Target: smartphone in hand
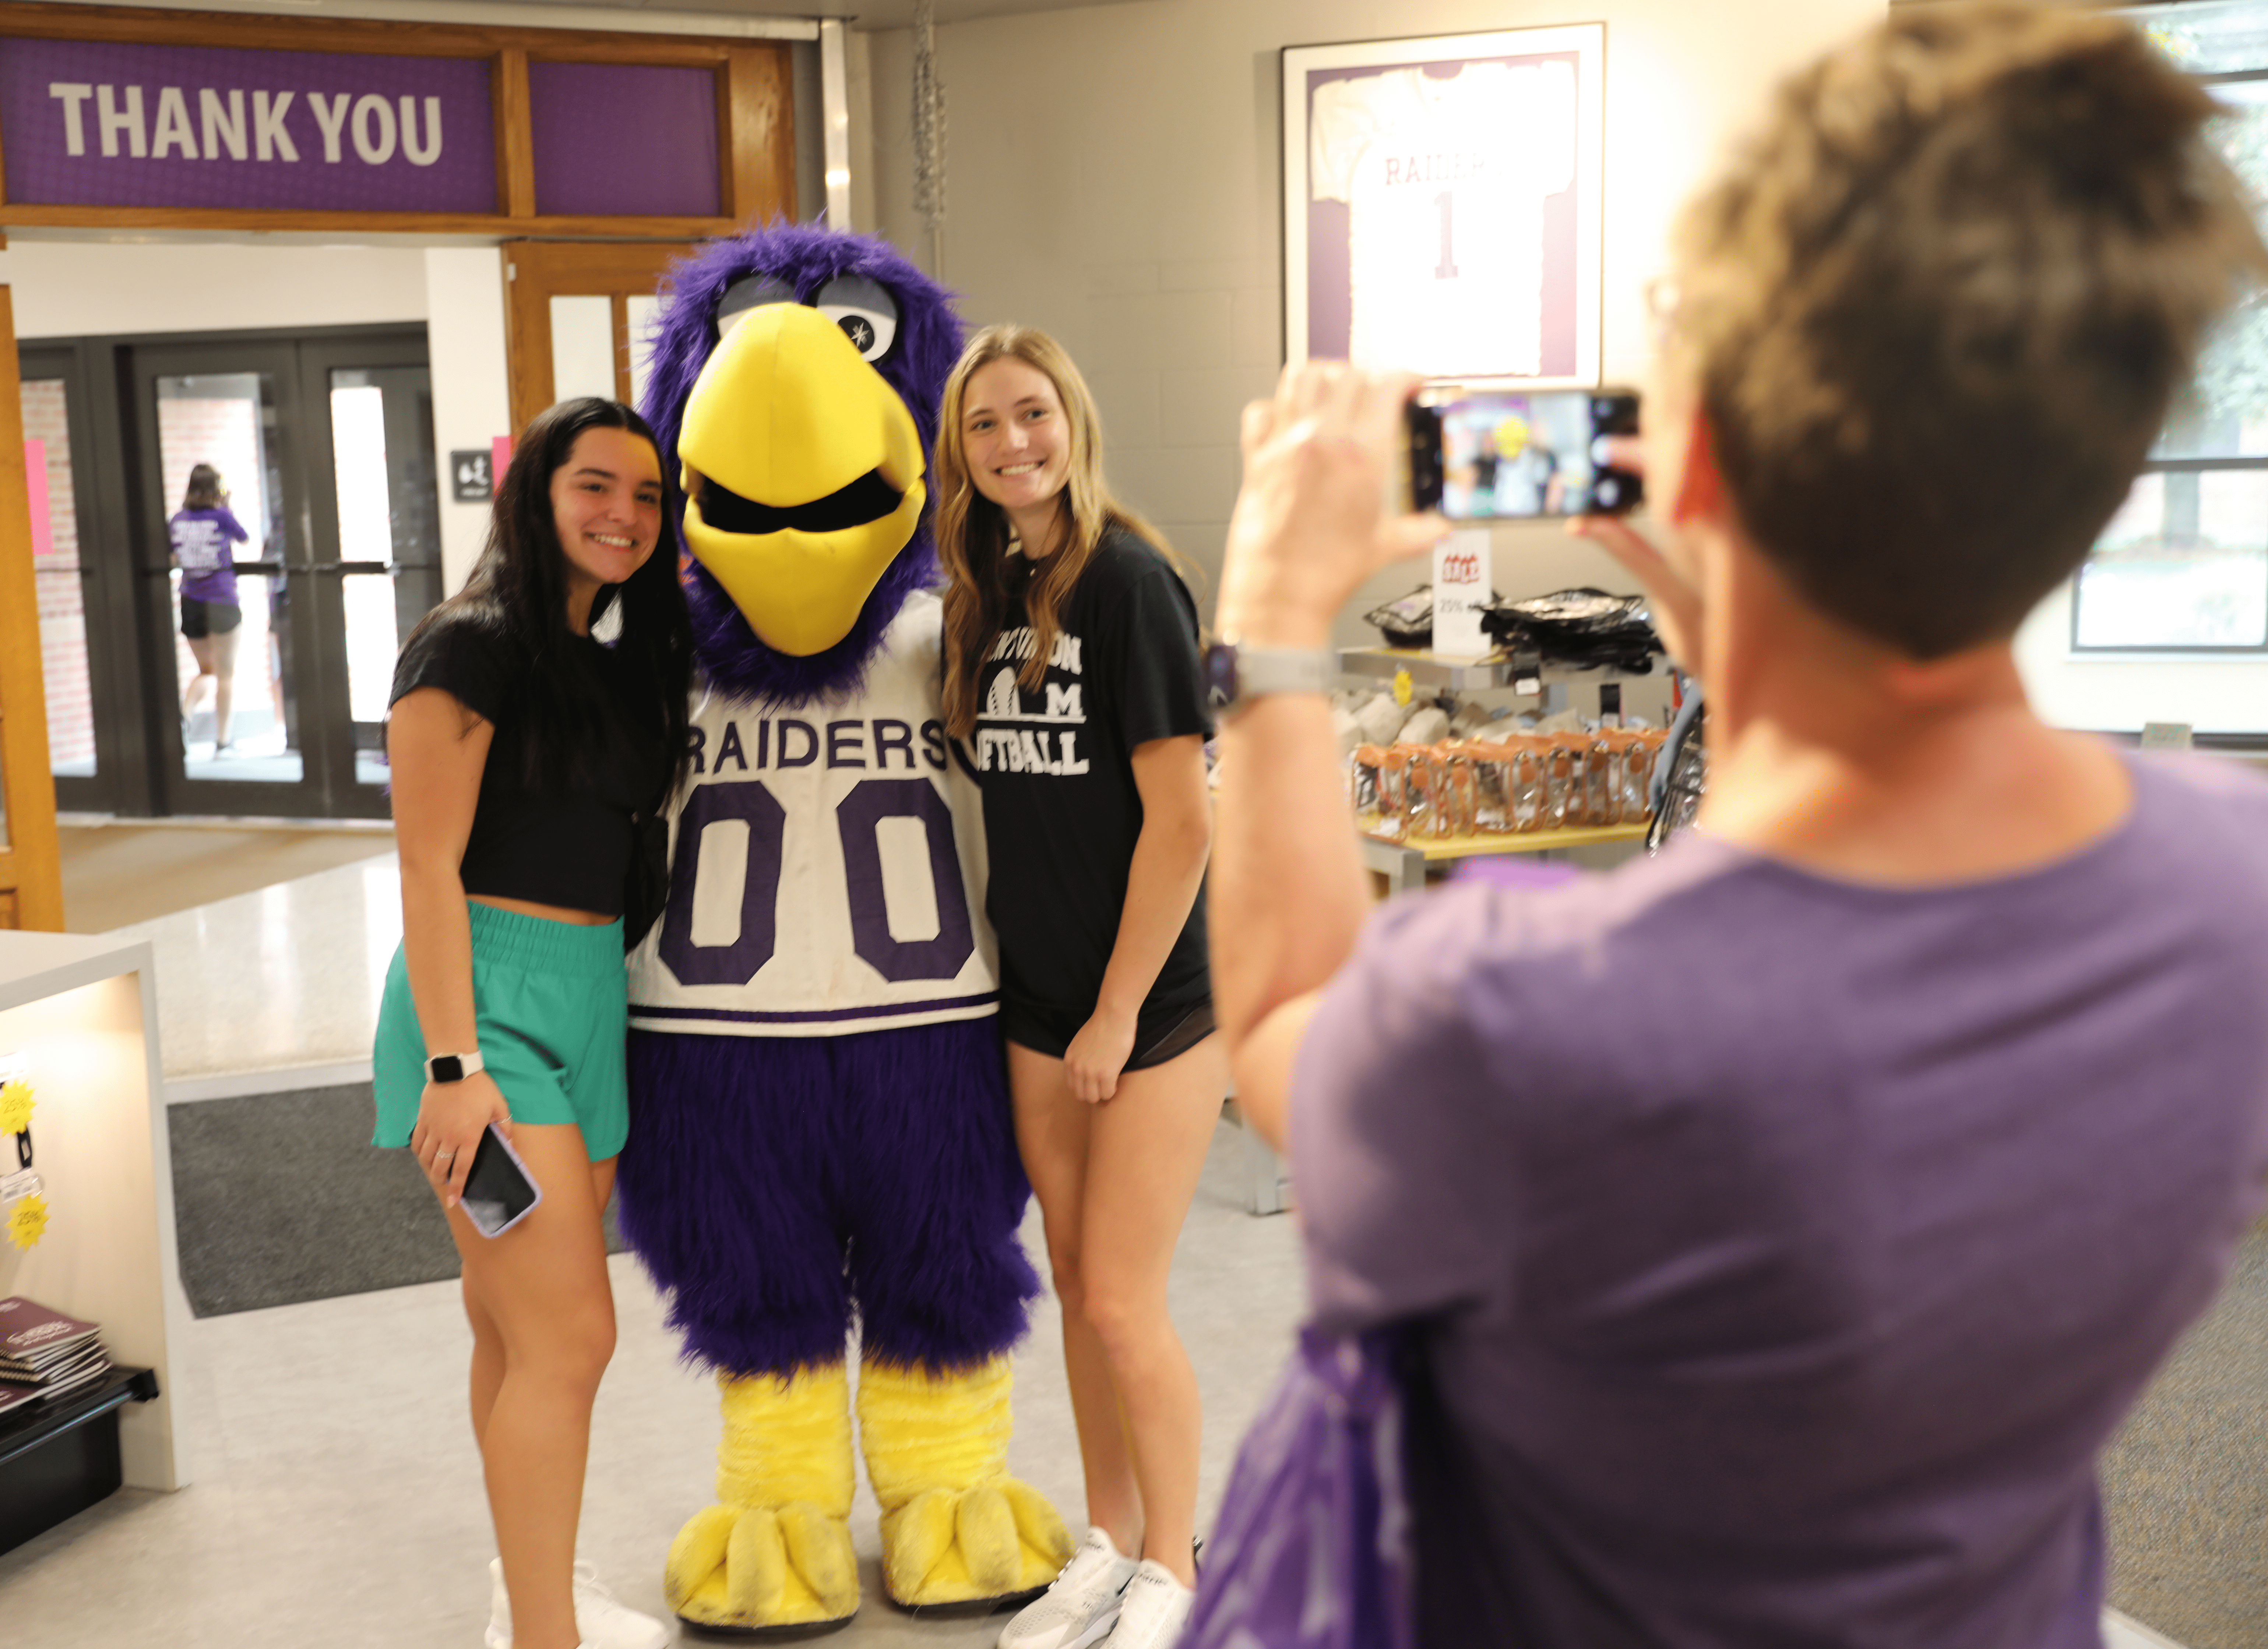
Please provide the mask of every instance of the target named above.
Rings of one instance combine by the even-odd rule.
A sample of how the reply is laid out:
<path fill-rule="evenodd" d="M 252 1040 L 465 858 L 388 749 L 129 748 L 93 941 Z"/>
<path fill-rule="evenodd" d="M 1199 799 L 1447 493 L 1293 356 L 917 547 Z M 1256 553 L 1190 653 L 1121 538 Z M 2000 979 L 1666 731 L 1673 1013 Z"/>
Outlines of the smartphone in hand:
<path fill-rule="evenodd" d="M 468 1219 L 484 1237 L 496 1238 L 512 1227 L 541 1204 L 542 1193 L 507 1140 L 491 1123 L 483 1132 L 459 1199 Z"/>
<path fill-rule="evenodd" d="M 1627 512 L 1643 498 L 1642 480 L 1636 473 L 1613 467 L 1608 438 L 1638 433 L 1638 398 L 1635 392 L 1619 389 L 1513 392 L 1436 388 L 1421 392 L 1407 410 L 1407 446 L 1410 504 L 1414 511 L 1436 510 L 1451 520 L 1514 519 Z"/>

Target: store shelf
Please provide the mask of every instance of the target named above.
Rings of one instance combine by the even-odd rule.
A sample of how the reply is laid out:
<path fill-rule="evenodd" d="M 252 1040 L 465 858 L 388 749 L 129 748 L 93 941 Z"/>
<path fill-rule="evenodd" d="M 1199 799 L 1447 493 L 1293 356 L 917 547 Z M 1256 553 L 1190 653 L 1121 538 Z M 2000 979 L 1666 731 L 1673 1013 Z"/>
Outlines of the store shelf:
<path fill-rule="evenodd" d="M 43 1398 L 18 1407 L 0 1417 L 0 1468 L 4 1468 L 21 1455 L 129 1402 L 149 1402 L 159 1394 L 155 1373 L 148 1369 L 114 1366 L 101 1378 L 60 1398 Z"/>
<path fill-rule="evenodd" d="M 1539 852 L 1596 843 L 1642 841 L 1648 827 L 1642 822 L 1606 827 L 1572 827 L 1513 834 L 1476 834 L 1408 841 L 1366 836 L 1365 841 L 1400 851 L 1418 853 L 1429 863 L 1475 857 Z"/>
<path fill-rule="evenodd" d="M 1428 865 L 1467 858 L 1525 853 L 1542 854 L 1590 844 L 1642 842 L 1647 831 L 1643 822 L 1609 827 L 1579 827 L 1519 834 L 1469 835 L 1414 842 L 1393 841 L 1358 833 L 1365 866 L 1387 878 L 1389 892 L 1413 892 L 1423 888 Z"/>
<path fill-rule="evenodd" d="M 1406 669 L 1414 686 L 1462 691 L 1482 690 L 1512 686 L 1515 674 L 1535 675 L 1541 661 L 1534 655 L 1474 659 L 1447 657 L 1425 649 L 1382 647 L 1342 648 L 1339 657 L 1343 673 L 1388 681 Z"/>
<path fill-rule="evenodd" d="M 1340 649 L 1340 669 L 1347 674 L 1388 681 L 1406 669 L 1415 688 L 1456 692 L 1508 688 L 1517 677 L 1556 681 L 1577 676 L 1609 681 L 1641 680 L 1645 678 L 1604 666 L 1577 665 L 1527 651 L 1475 659 L 1438 654 L 1429 650 L 1379 646 Z"/>
<path fill-rule="evenodd" d="M 129 1403 L 153 1402 L 160 1394 L 153 1370 L 114 1366 L 103 1378 L 77 1391 L 22 1406 L 0 1417 L 0 1552 L 10 1551 L 116 1492 L 124 1479 L 119 1413 Z"/>

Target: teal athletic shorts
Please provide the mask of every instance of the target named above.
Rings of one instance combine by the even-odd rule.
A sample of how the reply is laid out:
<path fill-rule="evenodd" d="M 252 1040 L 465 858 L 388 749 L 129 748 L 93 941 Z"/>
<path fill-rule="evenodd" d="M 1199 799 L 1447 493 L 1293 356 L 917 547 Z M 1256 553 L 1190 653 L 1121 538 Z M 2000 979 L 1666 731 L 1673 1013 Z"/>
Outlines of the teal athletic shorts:
<path fill-rule="evenodd" d="M 622 923 L 580 926 L 468 902 L 477 1038 L 485 1069 L 503 1093 L 516 1123 L 579 1125 L 591 1161 L 615 1157 L 626 1141 L 629 1116 L 626 1079 L 627 996 Z M 387 973 L 374 1042 L 375 1145 L 401 1148 L 409 1145 L 425 1084 L 425 1047 L 416 1014 L 402 951 L 397 947 Z"/>

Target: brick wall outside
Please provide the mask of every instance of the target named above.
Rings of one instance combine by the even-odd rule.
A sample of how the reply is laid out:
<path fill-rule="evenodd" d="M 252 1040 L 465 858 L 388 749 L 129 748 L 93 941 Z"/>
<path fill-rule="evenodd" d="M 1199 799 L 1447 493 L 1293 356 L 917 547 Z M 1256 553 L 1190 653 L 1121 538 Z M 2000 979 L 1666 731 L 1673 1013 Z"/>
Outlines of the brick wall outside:
<path fill-rule="evenodd" d="M 89 772 L 95 755 L 94 731 L 79 556 L 64 380 L 31 379 L 20 386 L 25 438 L 44 442 L 53 553 L 34 560 L 36 586 L 51 764 L 55 769 Z"/>

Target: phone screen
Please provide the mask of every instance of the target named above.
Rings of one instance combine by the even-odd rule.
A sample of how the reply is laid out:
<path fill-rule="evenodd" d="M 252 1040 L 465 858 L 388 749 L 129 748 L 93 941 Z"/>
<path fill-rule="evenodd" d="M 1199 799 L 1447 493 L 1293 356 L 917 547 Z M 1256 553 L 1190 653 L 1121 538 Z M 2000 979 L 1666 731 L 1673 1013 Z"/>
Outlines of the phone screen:
<path fill-rule="evenodd" d="M 460 1198 L 469 1222 L 485 1236 L 497 1237 L 514 1225 L 541 1202 L 541 1194 L 511 1147 L 492 1123 L 483 1131 Z"/>
<path fill-rule="evenodd" d="M 1535 518 L 1628 510 L 1643 496 L 1639 476 L 1609 464 L 1604 437 L 1637 433 L 1638 398 L 1631 391 L 1429 392 L 1412 403 L 1409 419 L 1410 489 L 1412 504 L 1460 520 Z"/>

